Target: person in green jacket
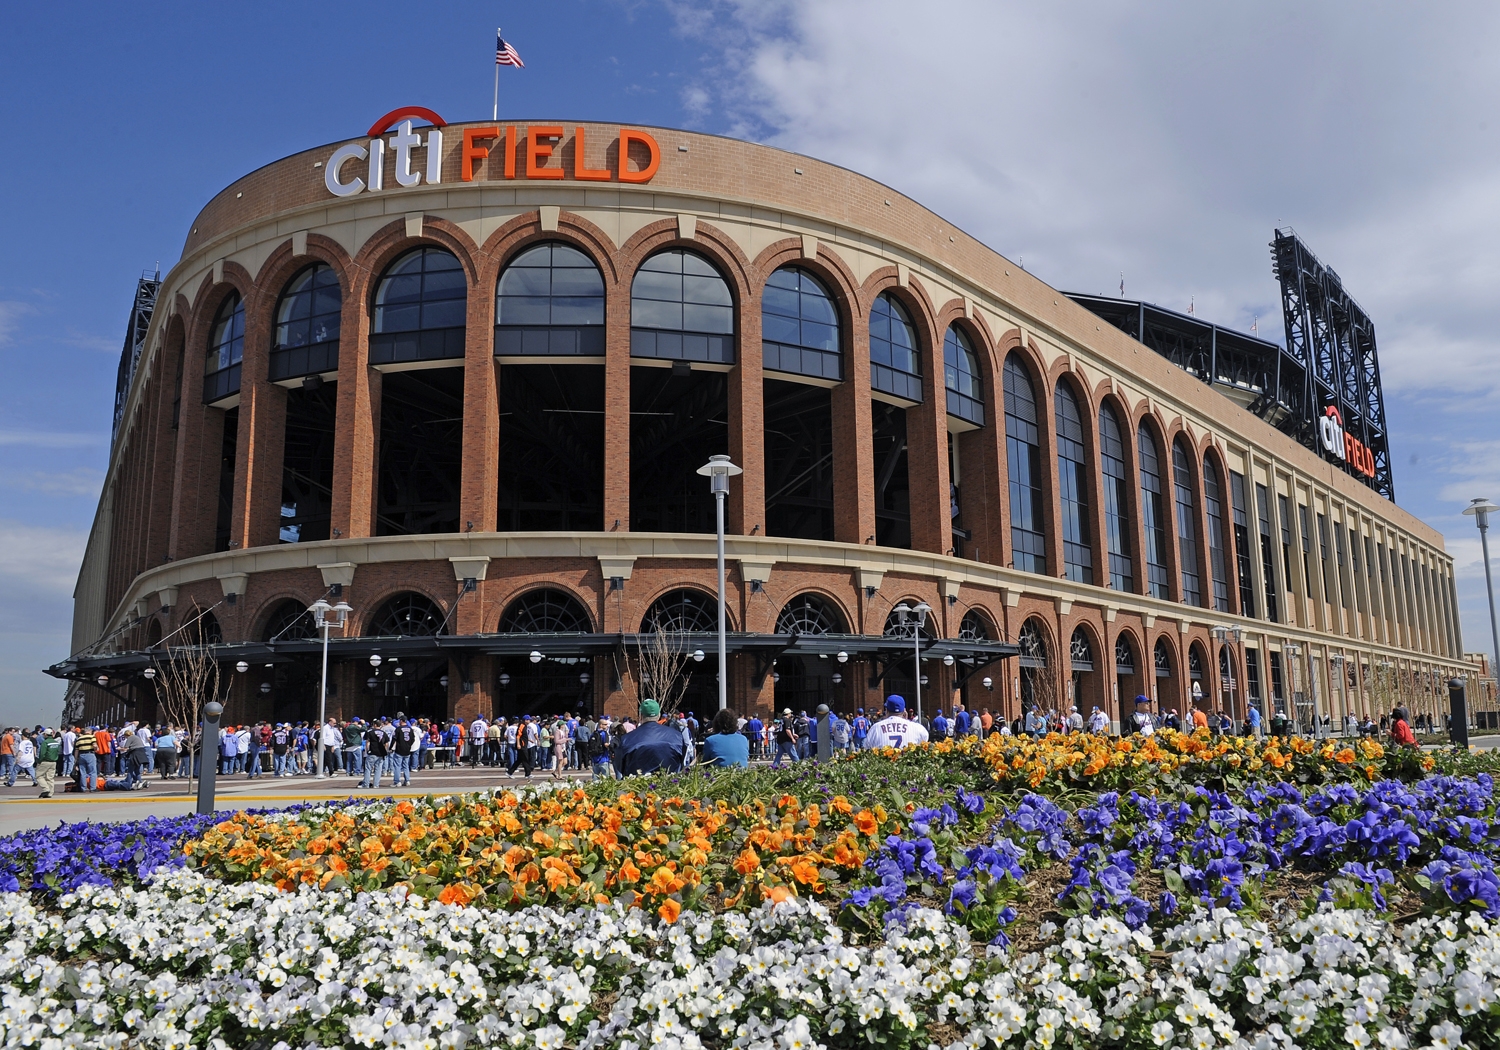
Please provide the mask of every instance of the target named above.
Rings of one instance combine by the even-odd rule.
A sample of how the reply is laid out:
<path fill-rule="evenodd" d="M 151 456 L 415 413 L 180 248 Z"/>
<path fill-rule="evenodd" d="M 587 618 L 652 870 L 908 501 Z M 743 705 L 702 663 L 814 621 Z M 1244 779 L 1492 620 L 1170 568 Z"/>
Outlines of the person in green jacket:
<path fill-rule="evenodd" d="M 37 743 L 36 774 L 41 798 L 52 798 L 57 764 L 61 755 L 61 738 L 57 731 L 49 727 L 39 732 Z"/>

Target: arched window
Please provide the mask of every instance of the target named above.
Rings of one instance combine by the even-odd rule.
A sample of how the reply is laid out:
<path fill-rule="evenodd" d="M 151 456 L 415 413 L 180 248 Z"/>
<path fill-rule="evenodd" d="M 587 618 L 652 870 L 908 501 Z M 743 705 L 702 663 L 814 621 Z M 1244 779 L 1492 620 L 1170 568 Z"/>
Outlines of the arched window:
<path fill-rule="evenodd" d="M 888 615 L 883 631 L 883 636 L 912 638 L 919 620 L 914 613 L 909 613 L 904 616 L 893 609 Z M 922 638 L 927 639 L 935 639 L 934 627 L 935 621 L 930 612 L 925 621 L 921 622 Z M 906 599 L 905 604 L 911 607 L 919 604 L 919 599 Z"/>
<path fill-rule="evenodd" d="M 717 599 L 696 590 L 682 589 L 661 596 L 648 610 L 642 621 L 641 633 L 701 633 L 717 631 Z"/>
<path fill-rule="evenodd" d="M 1003 376 L 1007 458 L 1009 478 L 1011 540 L 1014 569 L 1044 574 L 1047 572 L 1041 478 L 1039 419 L 1033 385 L 1018 354 L 1013 352 L 1006 359 Z"/>
<path fill-rule="evenodd" d="M 871 385 L 873 389 L 916 403 L 922 402 L 921 366 L 914 327 L 904 307 L 888 293 L 883 293 L 876 299 L 869 318 L 871 370 Z"/>
<path fill-rule="evenodd" d="M 502 615 L 499 627 L 499 633 L 592 633 L 592 623 L 588 614 L 578 600 L 566 592 L 552 588 L 542 588 L 530 591 L 511 602 Z"/>
<path fill-rule="evenodd" d="M 523 251 L 508 264 L 497 283 L 495 334 L 496 355 L 604 356 L 604 283 L 596 264 L 580 250 L 560 242 L 546 242 Z"/>
<path fill-rule="evenodd" d="M 958 636 L 959 640 L 966 641 L 983 641 L 992 639 L 992 633 L 988 622 L 985 617 L 975 611 L 971 610 L 965 613 L 961 621 Z"/>
<path fill-rule="evenodd" d="M 1204 663 L 1202 650 L 1195 643 L 1188 651 L 1188 664 L 1189 680 L 1201 683 L 1204 678 Z"/>
<path fill-rule="evenodd" d="M 1071 670 L 1088 672 L 1095 670 L 1093 649 L 1087 633 L 1083 628 L 1075 628 L 1070 640 L 1070 658 Z"/>
<path fill-rule="evenodd" d="M 726 364 L 734 364 L 734 308 L 729 287 L 720 272 L 702 256 L 679 248 L 658 253 L 644 262 L 633 278 L 631 296 L 631 352 L 632 356 Z"/>
<path fill-rule="evenodd" d="M 244 304 L 237 292 L 232 292 L 219 307 L 211 329 L 206 354 L 203 398 L 205 404 L 213 404 L 239 392 L 245 323 Z"/>
<path fill-rule="evenodd" d="M 1102 465 L 1107 549 L 1109 562 L 1110 588 L 1131 593 L 1134 589 L 1132 556 L 1130 552 L 1132 533 L 1128 510 L 1130 481 L 1126 451 L 1118 418 L 1108 404 L 1101 406 L 1099 417 L 1099 439 Z"/>
<path fill-rule="evenodd" d="M 976 426 L 983 426 L 985 417 L 978 362 L 967 335 L 955 325 L 950 325 L 944 338 L 944 374 L 948 414 Z"/>
<path fill-rule="evenodd" d="M 1178 553 L 1181 570 L 1183 602 L 1193 605 L 1202 605 L 1202 599 L 1197 557 L 1197 506 L 1191 470 L 1192 461 L 1181 438 L 1173 443 L 1173 470 L 1178 540 Z"/>
<path fill-rule="evenodd" d="M 194 626 L 190 626 L 185 633 L 194 640 L 192 644 L 203 645 L 215 645 L 222 644 L 224 640 L 221 625 L 213 613 L 209 611 L 201 614 L 194 622 Z"/>
<path fill-rule="evenodd" d="M 1135 673 L 1135 658 L 1134 649 L 1127 634 L 1120 634 L 1115 644 L 1115 654 L 1116 674 L 1121 675 L 1130 675 Z"/>
<path fill-rule="evenodd" d="M 847 633 L 847 627 L 840 611 L 828 600 L 818 595 L 805 593 L 795 597 L 785 605 L 777 617 L 774 633 L 781 634 L 816 635 Z"/>
<path fill-rule="evenodd" d="M 768 370 L 792 373 L 827 380 L 842 381 L 838 315 L 830 296 L 822 284 L 809 273 L 794 267 L 781 267 L 766 282 L 762 299 L 763 367 Z"/>
<path fill-rule="evenodd" d="M 1022 667 L 1043 668 L 1048 665 L 1048 653 L 1045 638 L 1034 620 L 1028 620 L 1023 625 L 1017 637 L 1017 641 L 1020 652 L 1019 662 Z"/>
<path fill-rule="evenodd" d="M 302 270 L 286 285 L 277 304 L 275 316 L 275 327 L 269 363 L 269 379 L 273 381 L 337 371 L 342 305 L 341 291 L 336 273 L 327 263 L 319 263 Z"/>
<path fill-rule="evenodd" d="M 1213 608 L 1218 611 L 1230 612 L 1229 583 L 1227 572 L 1227 557 L 1223 491 L 1219 471 L 1211 460 L 1205 457 L 1203 464 L 1203 474 L 1208 535 L 1207 542 L 1210 558 L 1213 594 Z"/>
<path fill-rule="evenodd" d="M 1173 677 L 1171 651 L 1166 641 L 1163 637 L 1156 642 L 1153 653 L 1153 659 L 1155 675 L 1158 679 Z"/>
<path fill-rule="evenodd" d="M 406 253 L 390 265 L 380 279 L 375 292 L 372 333 L 369 342 L 369 360 L 372 365 L 464 358 L 467 293 L 466 277 L 458 259 L 449 250 L 427 246 Z"/>
<path fill-rule="evenodd" d="M 312 613 L 301 601 L 289 600 L 278 605 L 267 623 L 264 633 L 264 641 L 268 643 L 280 641 L 295 641 L 319 638 Z"/>
<path fill-rule="evenodd" d="M 1138 430 L 1138 453 L 1140 476 L 1142 523 L 1147 572 L 1147 592 L 1150 596 L 1165 599 L 1170 597 L 1166 519 L 1163 501 L 1160 459 L 1157 445 L 1149 429 L 1143 423 Z"/>
<path fill-rule="evenodd" d="M 369 636 L 385 637 L 400 636 L 411 637 L 434 636 L 447 633 L 446 618 L 438 605 L 426 596 L 412 592 L 404 592 L 391 597 L 371 619 L 365 634 Z"/>
<path fill-rule="evenodd" d="M 1085 453 L 1083 426 L 1077 400 L 1067 383 L 1059 382 L 1055 389 L 1054 401 L 1061 521 L 1065 575 L 1073 581 L 1093 584 L 1091 536 L 1088 500 L 1088 469 Z"/>

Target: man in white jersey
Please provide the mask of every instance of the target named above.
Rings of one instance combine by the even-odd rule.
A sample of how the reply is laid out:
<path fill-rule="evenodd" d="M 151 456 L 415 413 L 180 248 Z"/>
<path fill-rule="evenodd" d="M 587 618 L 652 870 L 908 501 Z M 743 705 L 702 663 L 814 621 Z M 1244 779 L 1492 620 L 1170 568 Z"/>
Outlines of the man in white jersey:
<path fill-rule="evenodd" d="M 912 744 L 928 742 L 928 732 L 921 724 L 907 718 L 904 699 L 898 695 L 892 695 L 885 702 L 886 717 L 875 723 L 870 729 L 864 745 L 868 748 L 892 747 L 899 748 Z"/>

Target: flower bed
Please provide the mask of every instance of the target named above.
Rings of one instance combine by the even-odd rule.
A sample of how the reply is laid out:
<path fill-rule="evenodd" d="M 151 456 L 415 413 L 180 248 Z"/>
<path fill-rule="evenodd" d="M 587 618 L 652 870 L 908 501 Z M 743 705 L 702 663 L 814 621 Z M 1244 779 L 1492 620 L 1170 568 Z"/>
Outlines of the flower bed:
<path fill-rule="evenodd" d="M 1073 737 L 964 741 L 786 770 L 676 775 L 567 788 L 403 801 L 369 801 L 37 833 L 0 840 L 0 855 L 22 893 L 0 894 L 0 1027 L 7 1043 L 120 1046 L 458 1046 L 654 1048 L 908 1046 L 1422 1046 L 1499 1046 L 1500 821 L 1490 758 L 1299 741 L 1262 743 L 1165 733 L 1150 741 Z"/>

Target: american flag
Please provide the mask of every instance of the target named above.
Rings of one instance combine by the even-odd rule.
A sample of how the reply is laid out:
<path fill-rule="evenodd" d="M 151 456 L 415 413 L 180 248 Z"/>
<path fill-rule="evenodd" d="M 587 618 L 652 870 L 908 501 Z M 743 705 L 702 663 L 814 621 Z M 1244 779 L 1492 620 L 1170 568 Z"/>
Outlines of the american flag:
<path fill-rule="evenodd" d="M 518 67 L 524 67 L 524 63 L 513 46 L 505 41 L 497 29 L 496 65 L 508 65 Z"/>

